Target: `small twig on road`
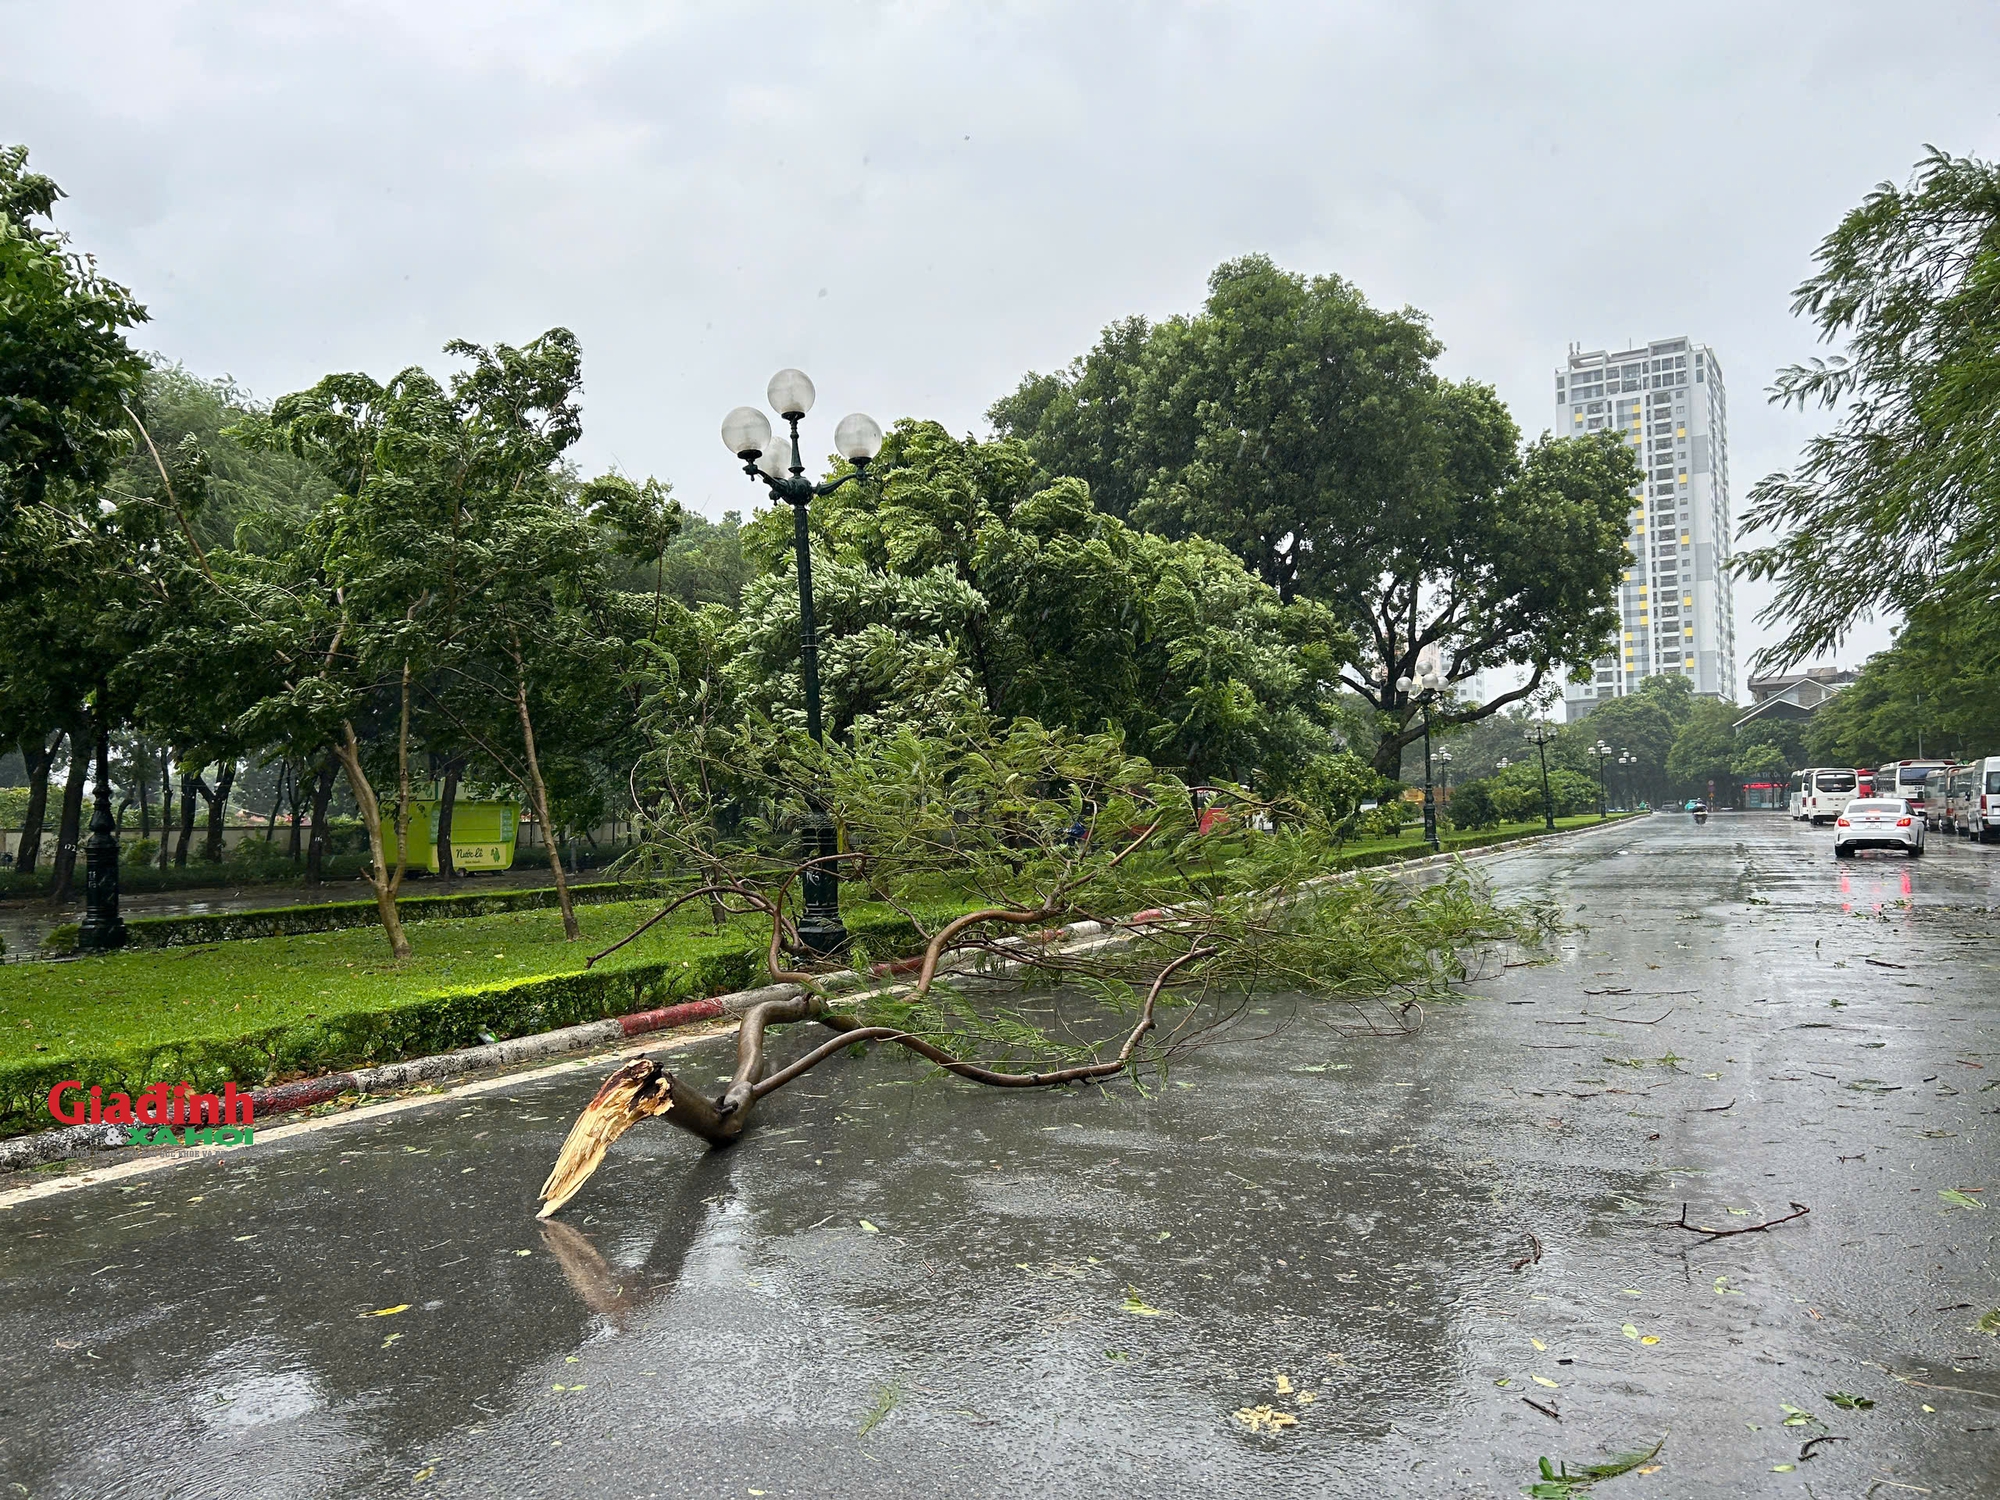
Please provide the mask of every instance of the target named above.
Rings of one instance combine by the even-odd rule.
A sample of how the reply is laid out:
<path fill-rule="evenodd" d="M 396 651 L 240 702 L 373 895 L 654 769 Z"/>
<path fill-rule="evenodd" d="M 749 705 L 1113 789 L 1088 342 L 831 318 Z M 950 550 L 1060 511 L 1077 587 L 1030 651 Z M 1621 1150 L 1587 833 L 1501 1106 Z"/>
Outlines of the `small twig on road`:
<path fill-rule="evenodd" d="M 1730 1237 L 1747 1233 L 1765 1231 L 1773 1227 L 1808 1215 L 1811 1211 L 1809 1207 L 1794 1201 L 1790 1205 L 1794 1212 L 1762 1223 L 1738 1228 L 1718 1230 L 1703 1226 L 1692 1225 L 1686 1221 L 1687 1204 L 1683 1203 L 1680 1219 L 1666 1223 L 1658 1227 L 1676 1227 L 1712 1238 Z"/>
<path fill-rule="evenodd" d="M 1922 1381 L 1898 1373 L 1891 1368 L 1878 1362 L 1864 1360 L 1863 1362 L 1882 1370 L 1893 1379 L 1904 1385 L 1929 1390 L 1936 1390 L 1984 1397 L 1990 1400 L 1992 1396 L 1991 1390 L 1979 1390 Z"/>
<path fill-rule="evenodd" d="M 1722 1106 L 1706 1107 L 1694 1112 L 1723 1112 L 1733 1107 L 1737 1099 L 1733 1097 L 1728 1103 Z"/>
<path fill-rule="evenodd" d="M 1559 1411 L 1530 1397 L 1523 1396 L 1521 1399 L 1527 1404 L 1538 1411 L 1556 1421 L 1561 1422 L 1561 1415 Z"/>
<path fill-rule="evenodd" d="M 1867 965 L 1897 970 L 1906 970 L 1908 965 L 1868 957 L 1863 960 Z"/>
<path fill-rule="evenodd" d="M 1653 1025 L 1658 1023 L 1674 1013 L 1675 1007 L 1671 1007 L 1662 1016 L 1648 1020 L 1644 1020 L 1584 1012 L 1593 1019 L 1601 1019 L 1623 1024 Z"/>
<path fill-rule="evenodd" d="M 1585 989 L 1583 993 L 1588 996 L 1623 995 L 1632 993 L 1630 987 L 1608 987 L 1596 990 Z"/>
<path fill-rule="evenodd" d="M 1542 1257 L 1542 1244 L 1532 1232 L 1524 1232 L 1528 1247 L 1528 1253 L 1512 1263 L 1510 1269 L 1517 1274 L 1531 1264 L 1538 1263 Z"/>
<path fill-rule="evenodd" d="M 1849 1440 L 1844 1436 L 1831 1434 L 1824 1434 L 1807 1440 L 1802 1446 L 1799 1455 L 1801 1462 L 1818 1456 L 1812 1450 L 1818 1445 L 1845 1441 Z"/>

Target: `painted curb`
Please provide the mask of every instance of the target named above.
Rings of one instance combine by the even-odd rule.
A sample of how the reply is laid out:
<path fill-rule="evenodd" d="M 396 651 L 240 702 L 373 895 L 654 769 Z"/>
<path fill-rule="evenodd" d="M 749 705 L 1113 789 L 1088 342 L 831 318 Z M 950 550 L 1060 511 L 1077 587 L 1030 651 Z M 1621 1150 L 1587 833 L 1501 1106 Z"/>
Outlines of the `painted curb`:
<path fill-rule="evenodd" d="M 413 1086 L 609 1046 L 639 1035 L 735 1016 L 764 1001 L 787 999 L 799 993 L 798 985 L 775 984 L 439 1054 L 262 1087 L 250 1093 L 256 1119 L 317 1106 L 348 1094 L 379 1094 Z M 0 1141 L 0 1173 L 129 1147 L 126 1126 L 81 1124 Z M 1369 873 L 1398 873 L 1429 868 L 1455 860 L 1495 856 L 1620 826 L 1634 820 L 1630 818 L 1535 835 L 1461 852 L 1449 851 L 1320 877 L 1331 883 Z M 835 995 L 864 987 L 876 980 L 912 973 L 922 966 L 918 957 L 874 964 L 866 975 L 848 970 L 828 977 L 822 987 Z M 1019 941 L 1036 943 L 1093 936 L 1108 930 L 1102 922 L 1086 921 L 1023 936 Z M 1166 917 L 1165 909 L 1137 912 L 1117 925 L 1133 928 Z M 1004 972 L 1007 966 L 988 963 L 986 973 Z"/>

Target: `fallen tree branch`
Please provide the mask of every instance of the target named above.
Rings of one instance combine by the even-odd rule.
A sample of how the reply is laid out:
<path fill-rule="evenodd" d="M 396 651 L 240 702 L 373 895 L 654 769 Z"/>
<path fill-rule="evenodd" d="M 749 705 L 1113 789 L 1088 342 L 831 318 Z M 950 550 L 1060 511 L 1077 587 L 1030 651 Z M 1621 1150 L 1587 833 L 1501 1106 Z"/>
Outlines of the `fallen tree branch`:
<path fill-rule="evenodd" d="M 1656 1025 L 1674 1013 L 1675 1007 L 1671 1007 L 1662 1016 L 1648 1020 L 1643 1020 L 1585 1012 L 1583 1013 L 1592 1019 L 1601 1019 L 1621 1024 Z"/>
<path fill-rule="evenodd" d="M 1137 1022 L 1115 1058 L 1107 1062 L 1079 1065 L 1044 1073 L 1015 1073 L 998 1071 L 958 1059 L 924 1039 L 895 1027 L 850 1024 L 836 1037 L 755 1086 L 750 1097 L 758 1099 L 795 1079 L 847 1046 L 875 1040 L 890 1041 L 906 1047 L 957 1076 L 994 1087 L 1013 1088 L 1052 1087 L 1113 1076 L 1125 1070 L 1142 1038 L 1154 1028 L 1157 1000 L 1176 970 L 1218 950 L 1198 947 L 1171 961 L 1153 981 Z M 835 1025 L 847 1018 L 830 1015 L 819 1017 L 823 1024 Z"/>
<path fill-rule="evenodd" d="M 1687 1204 L 1683 1203 L 1680 1218 L 1676 1221 L 1671 1221 L 1658 1226 L 1679 1228 L 1715 1239 L 1768 1230 L 1778 1225 L 1804 1217 L 1811 1212 L 1810 1207 L 1793 1201 L 1790 1206 L 1794 1211 L 1789 1214 L 1754 1225 L 1719 1230 L 1686 1222 Z"/>

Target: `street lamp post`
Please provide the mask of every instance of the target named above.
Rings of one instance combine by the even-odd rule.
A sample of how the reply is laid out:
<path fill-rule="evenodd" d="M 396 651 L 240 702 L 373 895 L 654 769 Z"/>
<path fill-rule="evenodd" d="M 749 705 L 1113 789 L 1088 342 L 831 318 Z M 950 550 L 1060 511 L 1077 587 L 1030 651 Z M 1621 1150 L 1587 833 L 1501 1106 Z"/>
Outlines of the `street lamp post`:
<path fill-rule="evenodd" d="M 1546 745 L 1555 738 L 1556 732 L 1551 726 L 1538 722 L 1523 733 L 1525 739 L 1536 744 L 1540 760 L 1540 770 L 1546 831 L 1554 832 L 1555 827 L 1552 799 L 1546 761 Z"/>
<path fill-rule="evenodd" d="M 1621 751 L 1617 762 L 1624 770 L 1625 810 L 1630 812 L 1633 808 L 1631 765 L 1636 761 L 1629 751 Z"/>
<path fill-rule="evenodd" d="M 1443 748 L 1438 751 L 1437 758 L 1441 767 L 1439 800 L 1443 809 L 1448 811 L 1450 799 L 1450 767 L 1453 757 L 1448 748 Z"/>
<path fill-rule="evenodd" d="M 1615 752 L 1604 741 L 1598 740 L 1588 752 L 1596 762 L 1600 786 L 1599 813 L 1601 823 L 1607 816 L 1605 779 L 1606 763 Z"/>
<path fill-rule="evenodd" d="M 101 689 L 96 713 L 94 809 L 85 846 L 85 912 L 79 924 L 77 940 L 79 949 L 104 952 L 124 946 L 128 934 L 119 912 L 119 848 L 113 816 L 108 757 L 108 722 Z"/>
<path fill-rule="evenodd" d="M 799 443 L 799 422 L 812 407 L 816 394 L 811 380 L 800 370 L 786 368 L 771 378 L 766 394 L 772 408 L 787 425 L 790 435 L 773 437 L 770 421 L 760 409 L 744 406 L 730 411 L 722 425 L 722 439 L 752 480 L 762 479 L 774 498 L 792 505 L 801 623 L 801 662 L 807 732 L 816 743 L 823 743 L 822 710 L 811 574 L 808 510 L 811 500 L 831 493 L 849 480 L 860 478 L 882 447 L 883 431 L 872 418 L 856 412 L 835 425 L 834 448 L 854 469 L 831 483 L 816 484 L 805 478 Z M 838 842 L 834 824 L 817 798 L 812 798 L 802 823 L 804 914 L 796 926 L 801 944 L 822 958 L 840 951 L 849 942 L 839 909 Z"/>
<path fill-rule="evenodd" d="M 1397 688 L 1407 696 L 1413 687 L 1419 689 L 1414 698 L 1423 715 L 1424 757 L 1423 819 L 1425 840 L 1435 852 L 1441 851 L 1437 822 L 1437 810 L 1433 784 L 1430 707 L 1438 697 L 1443 685 L 1443 676 L 1421 669 L 1417 678 L 1404 677 L 1397 680 Z"/>

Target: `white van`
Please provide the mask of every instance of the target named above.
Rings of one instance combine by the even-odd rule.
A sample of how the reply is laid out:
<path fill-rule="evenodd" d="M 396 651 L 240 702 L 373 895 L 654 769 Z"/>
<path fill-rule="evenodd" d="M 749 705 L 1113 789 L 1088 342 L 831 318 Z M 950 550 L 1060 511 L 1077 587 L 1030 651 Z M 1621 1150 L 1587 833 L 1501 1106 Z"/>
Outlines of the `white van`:
<path fill-rule="evenodd" d="M 1956 797 L 1951 814 L 1952 826 L 1957 833 L 1982 842 L 2000 842 L 2000 755 L 1969 760 L 1954 776 L 1952 790 Z"/>
<path fill-rule="evenodd" d="M 1858 774 L 1853 768 L 1835 767 L 1814 767 L 1801 773 L 1803 778 L 1800 817 L 1816 826 L 1833 821 L 1858 794 Z"/>

